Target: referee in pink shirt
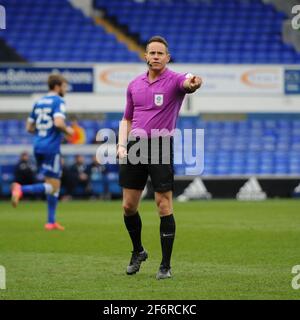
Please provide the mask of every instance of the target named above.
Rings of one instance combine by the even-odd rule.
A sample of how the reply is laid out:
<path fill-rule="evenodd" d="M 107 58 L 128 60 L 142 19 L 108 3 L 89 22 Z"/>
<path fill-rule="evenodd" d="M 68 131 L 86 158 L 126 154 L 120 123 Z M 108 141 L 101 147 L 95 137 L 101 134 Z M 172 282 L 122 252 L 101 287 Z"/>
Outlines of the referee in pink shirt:
<path fill-rule="evenodd" d="M 181 74 L 169 70 L 166 66 L 170 59 L 167 42 L 163 37 L 154 36 L 147 43 L 145 57 L 148 67 L 148 71 L 134 79 L 129 85 L 127 91 L 127 103 L 124 115 L 119 128 L 119 140 L 117 152 L 120 162 L 119 182 L 123 190 L 123 199 L 124 221 L 133 245 L 132 255 L 126 271 L 129 276 L 139 271 L 142 262 L 148 258 L 148 254 L 142 244 L 141 238 L 142 222 L 138 210 L 140 198 L 149 175 L 155 192 L 155 200 L 160 218 L 160 235 L 162 254 L 162 260 L 156 278 L 161 279 L 171 278 L 171 267 L 170 263 L 175 233 L 175 223 L 172 199 L 174 179 L 173 160 L 173 141 L 172 132 L 175 128 L 176 122 L 185 94 L 195 92 L 202 84 L 201 78 L 196 76 Z M 141 142 L 147 140 L 148 146 L 147 162 L 142 161 L 136 164 L 130 163 L 128 156 L 130 149 L 137 141 Z M 158 144 L 158 159 L 152 161 L 151 146 L 155 139 Z M 153 129 L 166 130 L 169 134 L 153 136 Z M 169 142 L 169 153 L 162 152 L 163 141 Z M 135 141 L 131 141 L 130 137 L 134 137 Z M 139 133 L 142 129 L 144 134 Z"/>

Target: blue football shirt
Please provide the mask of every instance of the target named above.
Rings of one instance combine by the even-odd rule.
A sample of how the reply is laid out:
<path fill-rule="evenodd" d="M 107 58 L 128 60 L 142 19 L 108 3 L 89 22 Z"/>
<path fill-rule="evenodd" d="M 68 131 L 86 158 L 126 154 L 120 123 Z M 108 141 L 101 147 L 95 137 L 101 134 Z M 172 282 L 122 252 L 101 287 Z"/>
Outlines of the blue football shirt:
<path fill-rule="evenodd" d="M 47 95 L 42 98 L 36 102 L 30 115 L 28 121 L 35 123 L 36 131 L 35 129 L 34 148 L 34 153 L 51 154 L 60 153 L 60 146 L 62 138 L 62 133 L 54 125 L 54 117 L 61 117 L 65 118 L 65 102 L 60 96 L 56 95 Z"/>

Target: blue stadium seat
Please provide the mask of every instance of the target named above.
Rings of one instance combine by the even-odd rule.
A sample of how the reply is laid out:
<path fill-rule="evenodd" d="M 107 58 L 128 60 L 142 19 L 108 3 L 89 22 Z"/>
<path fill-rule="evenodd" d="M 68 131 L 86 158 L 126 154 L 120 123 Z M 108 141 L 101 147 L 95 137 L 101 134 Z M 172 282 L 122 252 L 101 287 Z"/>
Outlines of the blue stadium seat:
<path fill-rule="evenodd" d="M 93 195 L 98 196 L 104 193 L 105 189 L 105 186 L 104 181 L 92 181 L 91 183 L 91 187 L 92 193 Z"/>
<path fill-rule="evenodd" d="M 10 192 L 10 186 L 14 179 L 14 175 L 15 165 L 7 164 L 5 165 L 1 165 L 1 177 L 2 193 L 4 195 L 8 195 Z"/>
<path fill-rule="evenodd" d="M 63 0 L 58 2 L 54 1 L 47 2 L 47 14 L 45 14 L 45 3 L 39 0 L 27 1 L 7 1 L 5 4 L 8 13 L 8 20 L 13 18 L 13 23 L 9 23 L 10 27 L 9 32 L 3 33 L 4 39 L 16 49 L 18 53 L 30 61 L 101 61 L 110 61 L 109 56 L 115 52 L 112 48 L 112 43 L 119 47 L 123 46 L 127 54 L 121 54 L 118 58 L 124 61 L 131 60 L 139 61 L 138 55 L 128 51 L 127 48 L 120 44 L 114 36 L 105 32 L 101 26 L 96 26 L 91 18 L 87 18 L 81 11 L 72 7 L 69 1 Z M 90 55 L 86 54 L 91 47 L 91 42 L 97 50 L 98 54 Z M 101 52 L 106 50 L 110 45 L 109 54 L 106 56 L 102 56 Z M 26 34 L 23 30 L 26 24 Z M 30 15 L 30 20 L 26 19 Z M 51 38 L 48 37 L 51 32 Z"/>

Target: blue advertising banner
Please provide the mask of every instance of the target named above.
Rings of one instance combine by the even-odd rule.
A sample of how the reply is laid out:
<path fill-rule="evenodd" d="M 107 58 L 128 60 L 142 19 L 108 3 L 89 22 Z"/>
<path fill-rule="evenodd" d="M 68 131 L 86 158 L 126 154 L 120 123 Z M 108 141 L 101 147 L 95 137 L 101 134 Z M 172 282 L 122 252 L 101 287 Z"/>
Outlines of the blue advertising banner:
<path fill-rule="evenodd" d="M 0 94 L 22 94 L 43 93 L 48 91 L 47 80 L 48 76 L 53 73 L 62 75 L 68 80 L 69 86 L 69 92 L 93 92 L 93 83 L 94 79 L 93 68 L 84 68 L 74 67 L 70 68 L 50 67 L 0 67 Z"/>
<path fill-rule="evenodd" d="M 300 69 L 285 69 L 285 94 L 300 94 Z"/>

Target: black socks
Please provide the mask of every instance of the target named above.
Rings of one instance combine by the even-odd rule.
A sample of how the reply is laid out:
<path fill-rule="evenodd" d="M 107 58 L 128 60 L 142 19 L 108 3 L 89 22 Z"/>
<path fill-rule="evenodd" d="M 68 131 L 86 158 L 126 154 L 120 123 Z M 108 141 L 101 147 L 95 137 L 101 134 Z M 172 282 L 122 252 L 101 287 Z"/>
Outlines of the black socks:
<path fill-rule="evenodd" d="M 175 236 L 175 228 L 176 230 L 175 222 L 173 214 L 170 215 L 161 217 L 160 232 L 161 243 L 162 253 L 162 260 L 161 265 L 167 268 L 170 268 L 170 263 L 173 245 L 174 240 Z"/>
<path fill-rule="evenodd" d="M 170 263 L 175 235 L 175 231 L 176 227 L 175 224 L 174 215 L 172 214 L 170 215 L 161 217 L 160 230 L 160 234 L 162 254 L 162 258 L 161 265 L 167 268 L 170 268 Z M 133 246 L 133 250 L 136 252 L 142 252 L 144 249 L 141 242 L 141 236 L 142 224 L 140 216 L 138 212 L 132 216 L 124 216 L 124 220 L 125 224 L 130 236 Z"/>
<path fill-rule="evenodd" d="M 139 214 L 138 211 L 135 215 L 131 216 L 125 216 L 124 214 L 124 220 L 125 224 L 130 236 L 133 246 L 133 250 L 136 252 L 141 252 L 144 250 L 141 243 L 141 238 L 142 222 Z"/>

